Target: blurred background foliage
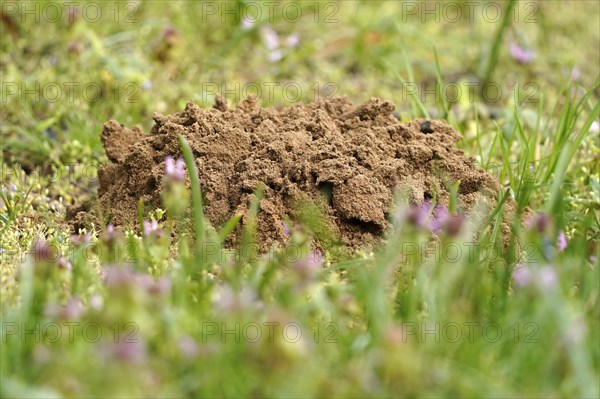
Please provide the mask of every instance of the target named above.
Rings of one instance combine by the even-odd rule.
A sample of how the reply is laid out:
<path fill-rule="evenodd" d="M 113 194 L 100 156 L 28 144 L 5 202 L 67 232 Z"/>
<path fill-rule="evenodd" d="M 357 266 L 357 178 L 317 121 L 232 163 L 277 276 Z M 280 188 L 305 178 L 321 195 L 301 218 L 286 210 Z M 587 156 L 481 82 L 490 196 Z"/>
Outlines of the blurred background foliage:
<path fill-rule="evenodd" d="M 325 396 L 420 397 L 597 396 L 600 355 L 598 241 L 600 228 L 599 127 L 600 3 L 589 1 L 517 1 L 437 2 L 390 1 L 288 1 L 274 5 L 251 1 L 204 2 L 174 1 L 85 2 L 3 1 L 0 28 L 2 183 L 0 195 L 0 255 L 3 323 L 70 321 L 98 324 L 109 337 L 138 326 L 140 342 L 132 346 L 119 339 L 94 345 L 83 339 L 45 344 L 2 335 L 2 397 L 159 396 Z M 199 265 L 188 237 L 177 235 L 177 249 L 167 239 L 179 221 L 169 215 L 163 224 L 163 209 L 144 216 L 150 232 L 139 236 L 109 230 L 72 236 L 64 221 L 67 206 L 85 203 L 97 196 L 96 164 L 107 161 L 98 136 L 107 119 L 151 129 L 153 112 L 179 113 L 190 100 L 209 107 L 219 93 L 233 105 L 247 94 L 258 94 L 263 106 L 281 106 L 344 94 L 357 103 L 374 96 L 393 100 L 402 121 L 422 116 L 447 119 L 464 137 L 457 145 L 502 181 L 503 191 L 521 206 L 540 212 L 522 232 L 516 222 L 514 235 L 533 243 L 533 253 L 517 254 L 515 247 L 492 259 L 481 248 L 499 247 L 500 208 L 486 221 L 468 220 L 457 235 L 442 231 L 441 244 L 465 243 L 477 233 L 477 252 L 456 262 L 405 255 L 401 243 L 429 243 L 431 234 L 409 223 L 412 209 L 399 209 L 394 231 L 373 253 L 358 252 L 340 263 L 329 253 L 291 263 L 289 253 L 300 248 L 303 256 L 311 252 L 311 225 L 320 225 L 316 211 L 292 232 L 289 245 L 276 248 L 266 257 Z M 225 343 L 203 331 L 204 323 L 299 322 L 308 336 L 295 346 L 286 341 Z M 494 343 L 484 337 L 456 343 L 404 339 L 409 323 L 463 323 L 500 324 L 505 335 Z M 312 341 L 315 326 L 326 327 L 337 325 L 336 342 Z M 47 246 L 70 256 L 48 259 Z M 114 260 L 116 244 L 126 249 Z M 533 327 L 538 342 L 528 342 Z M 204 228 L 202 216 L 192 220 Z"/>

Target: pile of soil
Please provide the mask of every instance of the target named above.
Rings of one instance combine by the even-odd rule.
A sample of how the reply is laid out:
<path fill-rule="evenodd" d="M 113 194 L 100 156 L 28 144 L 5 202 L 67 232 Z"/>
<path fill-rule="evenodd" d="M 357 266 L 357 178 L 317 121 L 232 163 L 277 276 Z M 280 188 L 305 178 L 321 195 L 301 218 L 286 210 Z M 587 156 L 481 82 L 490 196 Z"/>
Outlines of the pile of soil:
<path fill-rule="evenodd" d="M 295 219 L 297 199 L 306 197 L 322 202 L 325 215 L 343 243 L 353 247 L 375 242 L 388 226 L 388 214 L 395 190 L 400 187 L 408 188 L 412 203 L 417 204 L 434 197 L 443 203 L 448 201 L 447 182 L 460 180 L 459 198 L 465 210 L 478 201 L 492 201 L 499 187 L 497 181 L 489 174 L 475 167 L 474 160 L 453 146 L 461 136 L 445 122 L 432 120 L 417 120 L 401 124 L 394 116 L 393 102 L 373 98 L 356 107 L 344 97 L 305 104 L 299 104 L 279 109 L 261 108 L 256 98 L 248 97 L 231 110 L 221 97 L 211 109 L 204 109 L 190 102 L 182 112 L 166 116 L 156 113 L 153 118 L 155 123 L 148 136 L 139 128 L 130 129 L 113 120 L 105 123 L 101 138 L 108 157 L 112 163 L 102 166 L 99 172 L 99 201 L 102 214 L 111 224 L 133 226 L 136 222 L 139 197 L 150 207 L 160 207 L 166 156 L 181 157 L 178 135 L 183 135 L 189 142 L 195 156 L 205 203 L 205 214 L 216 227 L 237 212 L 245 213 L 253 193 L 262 182 L 266 185 L 258 220 L 258 238 L 263 248 L 286 239 L 285 216 Z"/>

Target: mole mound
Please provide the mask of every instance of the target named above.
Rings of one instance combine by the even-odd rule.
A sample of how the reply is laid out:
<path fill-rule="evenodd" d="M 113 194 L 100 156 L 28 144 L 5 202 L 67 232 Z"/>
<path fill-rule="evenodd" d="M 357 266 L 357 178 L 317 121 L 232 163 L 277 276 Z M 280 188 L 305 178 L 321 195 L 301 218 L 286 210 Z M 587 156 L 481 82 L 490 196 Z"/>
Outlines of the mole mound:
<path fill-rule="evenodd" d="M 375 242 L 388 226 L 388 214 L 395 190 L 399 187 L 408 188 L 412 203 L 420 203 L 427 199 L 436 198 L 443 203 L 448 201 L 447 182 L 460 181 L 459 198 L 463 207 L 468 209 L 474 202 L 494 196 L 499 187 L 497 181 L 489 174 L 476 168 L 473 161 L 453 146 L 461 136 L 443 121 L 423 120 L 401 123 L 393 116 L 394 106 L 391 102 L 373 98 L 356 107 L 343 97 L 305 104 L 299 104 L 279 109 L 261 108 L 255 98 L 248 98 L 232 109 L 220 98 L 212 109 L 204 109 L 192 103 L 186 104 L 185 111 L 167 116 L 154 114 L 155 124 L 147 136 L 138 128 L 129 129 L 114 121 L 107 122 L 102 133 L 102 141 L 111 163 L 101 167 L 99 196 L 102 213 L 115 225 L 135 225 L 139 198 L 149 206 L 160 207 L 165 158 L 182 156 L 177 135 L 183 135 L 193 149 L 205 203 L 205 216 L 217 227 L 237 212 L 245 213 L 254 191 L 264 182 L 265 190 L 258 219 L 258 238 L 263 248 L 287 237 L 283 221 L 287 215 L 294 221 L 298 199 L 305 198 L 321 201 L 325 216 L 344 245 L 355 247 Z"/>

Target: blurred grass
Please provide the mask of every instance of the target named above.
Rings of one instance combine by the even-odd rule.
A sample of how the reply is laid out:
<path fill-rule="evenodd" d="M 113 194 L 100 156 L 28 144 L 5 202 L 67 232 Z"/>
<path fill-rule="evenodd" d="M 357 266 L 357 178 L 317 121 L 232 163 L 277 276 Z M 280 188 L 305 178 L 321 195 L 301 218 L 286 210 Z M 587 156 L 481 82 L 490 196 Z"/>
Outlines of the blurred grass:
<path fill-rule="evenodd" d="M 2 342 L 1 353 L 2 397 L 230 396 L 475 397 L 598 397 L 600 282 L 598 258 L 600 230 L 600 194 L 598 130 L 599 115 L 600 5 L 596 2 L 509 2 L 520 13 L 509 20 L 486 21 L 478 7 L 471 23 L 466 17 L 454 22 L 407 12 L 419 2 L 319 2 L 294 2 L 305 16 L 293 24 L 279 14 L 245 28 L 238 12 L 225 19 L 208 17 L 204 5 L 181 1 L 100 2 L 103 20 L 91 23 L 81 16 L 39 23 L 9 12 L 12 5 L 46 7 L 57 2 L 3 2 L 0 38 L 2 177 L 0 240 Z M 393 229 L 374 252 L 349 254 L 339 247 L 316 204 L 302 204 L 289 241 L 263 255 L 254 252 L 252 222 L 235 254 L 220 248 L 207 261 L 206 240 L 219 246 L 239 221 L 236 215 L 217 233 L 203 217 L 199 183 L 192 181 L 193 225 L 168 212 L 163 237 L 126 235 L 112 238 L 93 232 L 90 243 L 75 245 L 63 221 L 67 205 L 79 204 L 96 196 L 95 164 L 106 161 L 98 136 L 103 122 L 111 118 L 150 130 L 152 112 L 180 112 L 189 100 L 212 106 L 215 86 L 224 89 L 231 105 L 243 98 L 245 84 L 299 84 L 303 92 L 293 100 L 308 101 L 333 95 L 346 95 L 357 102 L 376 96 L 394 100 L 402 121 L 420 116 L 445 117 L 464 137 L 458 145 L 501 180 L 503 196 L 517 201 L 517 215 L 544 209 L 551 223 L 543 232 L 506 219 L 513 230 L 509 248 L 502 248 L 502 206 L 471 216 L 457 237 L 446 232 L 436 241 L 407 221 L 407 205 L 399 199 Z M 208 333 L 207 327 L 254 323 L 293 323 L 302 326 L 303 338 L 295 343 L 280 338 L 250 342 Z M 9 323 L 43 323 L 77 321 L 75 341 L 39 342 L 8 333 Z M 453 342 L 422 333 L 437 324 L 440 329 L 458 324 L 464 334 L 470 322 L 502 329 L 497 341 L 481 333 Z M 57 269 L 56 262 L 26 254 L 37 236 L 70 258 L 72 270 Z M 514 281 L 514 269 L 526 266 L 557 280 L 520 287 Z M 305 274 L 313 236 L 325 251 L 323 268 L 315 275 Z M 50 89 L 58 83 L 63 97 L 53 102 L 51 92 L 11 94 L 16 84 Z M 94 344 L 83 338 L 81 328 L 95 322 L 109 339 Z M 536 52 L 532 63 L 519 63 L 510 53 L 511 42 Z M 272 99 L 263 91 L 262 106 L 290 104 L 290 93 L 275 89 Z M 127 276 L 121 285 L 112 285 L 101 278 L 112 266 Z M 89 85 L 92 94 L 67 98 L 66 84 Z M 436 254 L 457 244 L 463 249 L 457 261 Z M 480 90 L 486 80 L 502 90 L 499 100 Z M 136 327 L 140 345 L 125 346 L 122 337 Z M 148 283 L 147 273 L 155 283 L 162 276 L 172 283 L 166 293 Z M 555 242 L 561 229 L 567 234 L 568 248 L 560 252 Z M 82 302 L 83 314 L 67 310 L 71 300 Z M 246 1 L 227 2 L 227 7 L 242 9 Z M 463 95 L 458 99 L 444 92 L 449 86 Z M 452 2 L 466 14 L 470 2 Z M 141 219 L 162 219 L 142 212 Z M 434 246 L 433 257 L 421 246 Z M 252 212 L 259 212 L 257 192 Z M 268 48 L 275 36 L 280 47 Z M 194 169 L 188 153 L 187 168 Z"/>

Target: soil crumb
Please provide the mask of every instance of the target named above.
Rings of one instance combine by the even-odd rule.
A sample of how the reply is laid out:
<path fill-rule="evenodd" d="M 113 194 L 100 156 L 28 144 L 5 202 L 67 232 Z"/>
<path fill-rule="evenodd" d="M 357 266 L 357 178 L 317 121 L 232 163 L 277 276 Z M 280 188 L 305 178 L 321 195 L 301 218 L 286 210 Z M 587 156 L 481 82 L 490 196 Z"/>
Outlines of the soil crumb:
<path fill-rule="evenodd" d="M 166 116 L 156 113 L 153 117 L 155 124 L 147 136 L 138 128 L 128 128 L 115 121 L 105 123 L 101 139 L 111 163 L 102 166 L 99 172 L 99 198 L 100 212 L 106 221 L 115 225 L 135 226 L 139 198 L 149 207 L 160 207 L 166 156 L 181 157 L 178 137 L 180 133 L 189 142 L 195 157 L 205 203 L 205 214 L 214 226 L 219 226 L 237 212 L 245 213 L 255 190 L 264 182 L 265 190 L 258 219 L 258 239 L 262 248 L 286 239 L 285 217 L 293 220 L 297 214 L 297 200 L 307 198 L 320 202 L 326 218 L 345 246 L 357 247 L 376 242 L 388 226 L 389 214 L 395 191 L 401 187 L 409 191 L 411 203 L 418 204 L 433 197 L 447 204 L 449 183 L 459 181 L 459 200 L 466 211 L 479 201 L 492 202 L 500 185 L 492 176 L 474 165 L 474 161 L 454 146 L 461 136 L 443 121 L 421 119 L 401 124 L 393 115 L 395 108 L 392 102 L 373 98 L 356 107 L 345 97 L 280 108 L 262 108 L 255 98 L 248 97 L 231 110 L 224 99 L 219 98 L 212 109 L 203 109 L 190 101 L 182 112 Z"/>

